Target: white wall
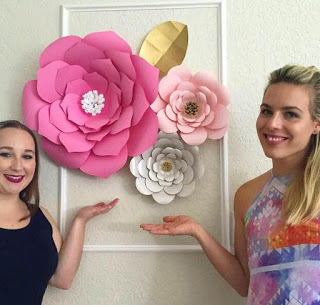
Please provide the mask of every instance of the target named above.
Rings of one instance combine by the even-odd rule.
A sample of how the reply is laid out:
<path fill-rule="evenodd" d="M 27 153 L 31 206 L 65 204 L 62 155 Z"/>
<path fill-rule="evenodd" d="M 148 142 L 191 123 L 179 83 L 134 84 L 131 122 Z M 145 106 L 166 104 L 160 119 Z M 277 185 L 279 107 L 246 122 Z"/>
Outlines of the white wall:
<path fill-rule="evenodd" d="M 227 0 L 227 82 L 232 94 L 232 122 L 229 134 L 229 175 L 231 200 L 237 187 L 245 181 L 266 170 L 271 165 L 264 157 L 257 140 L 254 126 L 267 76 L 270 71 L 287 63 L 296 63 L 320 66 L 319 47 L 320 38 L 319 23 L 320 2 L 316 0 L 267 0 Z M 70 291 L 62 291 L 49 287 L 44 299 L 44 305 L 63 304 L 113 304 L 150 304 L 159 305 L 172 304 L 193 305 L 197 304 L 210 305 L 240 304 L 244 301 L 233 292 L 210 265 L 203 253 L 131 252 L 85 252 L 79 272 Z M 66 213 L 67 227 L 77 207 L 103 199 L 107 200 L 118 195 L 122 202 L 112 213 L 89 224 L 85 244 L 96 245 L 133 244 L 159 245 L 164 244 L 195 245 L 191 238 L 163 238 L 151 236 L 139 230 L 138 225 L 141 221 L 155 221 L 166 214 L 188 213 L 200 220 L 217 239 L 221 240 L 219 160 L 219 143 L 205 143 L 201 148 L 203 159 L 208 168 L 201 182 L 204 193 L 198 190 L 188 200 L 178 200 L 175 204 L 164 207 L 152 203 L 150 199 L 136 193 L 133 180 L 127 167 L 107 180 L 90 177 L 76 171 L 68 171 L 68 203 Z M 21 119 L 21 94 L 24 83 L 36 76 L 37 62 L 40 52 L 46 45 L 60 36 L 60 5 L 96 5 L 125 3 L 120 1 L 86 0 L 0 0 L 0 26 L 1 30 L 0 61 L 2 72 L 0 76 L 0 120 L 12 118 Z M 217 52 L 217 12 L 214 8 L 204 9 L 184 9 L 180 7 L 175 9 L 151 10 L 147 13 L 136 11 L 116 11 L 92 14 L 70 14 L 69 34 L 83 35 L 91 31 L 106 29 L 114 29 L 130 43 L 137 52 L 143 38 L 154 25 L 173 18 L 189 25 L 190 44 L 184 64 L 194 71 L 206 69 L 219 73 L 219 58 Z M 42 154 L 41 173 L 41 201 L 59 221 L 59 168 Z M 150 4 L 173 3 L 168 0 L 144 2 Z M 89 191 L 81 192 L 86 186 Z M 141 3 L 131 0 L 131 4 Z M 205 1 L 192 1 L 199 4 Z"/>

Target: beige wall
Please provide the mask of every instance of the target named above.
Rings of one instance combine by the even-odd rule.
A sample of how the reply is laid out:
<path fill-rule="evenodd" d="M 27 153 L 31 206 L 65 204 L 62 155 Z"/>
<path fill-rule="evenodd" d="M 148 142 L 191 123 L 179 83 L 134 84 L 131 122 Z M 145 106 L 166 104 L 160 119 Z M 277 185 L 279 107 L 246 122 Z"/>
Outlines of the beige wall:
<path fill-rule="evenodd" d="M 320 2 L 316 0 L 267 0 L 227 0 L 227 72 L 228 86 L 232 93 L 232 120 L 229 135 L 229 175 L 231 200 L 237 187 L 247 180 L 267 169 L 271 165 L 264 157 L 257 140 L 254 125 L 267 75 L 272 70 L 287 63 L 297 63 L 320 66 L 319 47 L 320 38 L 319 23 Z M 208 305 L 242 304 L 244 300 L 236 295 L 211 267 L 203 253 L 131 252 L 85 252 L 79 272 L 70 291 L 63 291 L 48 287 L 44 300 L 45 305 L 61 304 L 70 305 L 94 304 L 129 305 L 143 304 L 165 305 L 170 304 L 193 305 L 197 304 Z M 108 200 L 116 196 L 121 197 L 121 203 L 110 215 L 93 221 L 87 226 L 86 245 L 126 245 L 196 244 L 191 238 L 162 238 L 151 236 L 139 230 L 138 223 L 146 221 L 156 221 L 166 214 L 189 214 L 200 220 L 217 239 L 221 241 L 219 162 L 219 143 L 206 143 L 201 148 L 202 157 L 207 167 L 206 173 L 194 194 L 186 200 L 177 200 L 173 205 L 161 206 L 153 203 L 151 199 L 138 194 L 134 187 L 134 180 L 127 167 L 107 180 L 90 177 L 76 171 L 68 171 L 66 220 L 68 225 L 77 208 L 101 200 Z M 0 0 L 0 25 L 1 31 L 0 60 L 2 71 L 0 78 L 0 120 L 12 118 L 21 119 L 21 94 L 24 83 L 36 77 L 37 61 L 42 48 L 61 35 L 60 20 L 61 16 L 60 5 L 127 4 L 129 2 L 98 0 Z M 213 8 L 205 9 L 172 8 L 168 9 L 143 11 L 135 10 L 119 10 L 106 12 L 76 13 L 70 14 L 69 25 L 69 34 L 83 35 L 96 30 L 113 29 L 127 40 L 136 52 L 148 31 L 158 23 L 172 19 L 186 23 L 189 27 L 190 43 L 184 64 L 194 71 L 205 69 L 218 73 L 217 34 L 217 10 Z M 41 174 L 41 204 L 49 209 L 58 222 L 59 216 L 59 168 L 42 153 Z M 171 1 L 146 1 L 155 5 Z M 199 5 L 210 1 L 193 1 Z M 142 3 L 131 0 L 132 4 Z"/>

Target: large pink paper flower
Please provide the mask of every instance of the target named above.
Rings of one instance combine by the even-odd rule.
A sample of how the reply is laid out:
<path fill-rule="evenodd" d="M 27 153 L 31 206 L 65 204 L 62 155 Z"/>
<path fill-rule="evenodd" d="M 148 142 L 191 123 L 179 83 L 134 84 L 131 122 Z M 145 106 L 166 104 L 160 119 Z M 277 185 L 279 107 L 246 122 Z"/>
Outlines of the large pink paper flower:
<path fill-rule="evenodd" d="M 200 145 L 207 139 L 218 139 L 223 137 L 227 130 L 228 124 L 229 111 L 226 107 L 229 103 L 229 93 L 226 87 L 219 83 L 211 73 L 203 71 L 197 73 L 193 76 L 187 68 L 182 66 L 176 66 L 169 71 L 167 75 L 160 81 L 158 97 L 151 107 L 157 112 L 159 123 L 159 127 L 163 132 L 168 133 L 179 132 L 183 140 L 190 145 Z"/>
<path fill-rule="evenodd" d="M 37 73 L 37 80 L 31 80 L 25 85 L 23 93 L 23 115 L 26 125 L 42 134 L 41 145 L 45 152 L 59 165 L 70 168 L 79 168 L 84 172 L 90 175 L 106 178 L 124 166 L 128 156 L 135 156 L 141 154 L 157 141 L 158 127 L 158 120 L 150 105 L 156 99 L 158 87 L 158 70 L 140 57 L 132 54 L 130 46 L 113 31 L 91 33 L 84 38 L 73 36 L 63 37 L 50 44 L 42 53 L 40 57 L 40 68 Z"/>

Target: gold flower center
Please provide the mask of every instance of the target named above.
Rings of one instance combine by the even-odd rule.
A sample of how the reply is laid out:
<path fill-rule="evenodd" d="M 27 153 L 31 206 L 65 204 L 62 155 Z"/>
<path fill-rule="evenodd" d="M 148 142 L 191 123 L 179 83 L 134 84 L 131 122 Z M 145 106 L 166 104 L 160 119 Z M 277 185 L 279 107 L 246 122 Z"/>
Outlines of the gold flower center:
<path fill-rule="evenodd" d="M 186 103 L 185 108 L 185 113 L 189 115 L 196 115 L 196 113 L 197 113 L 199 109 L 198 110 L 198 105 L 194 102 L 190 101 Z"/>
<path fill-rule="evenodd" d="M 172 168 L 172 163 L 171 163 L 167 161 L 166 161 L 161 165 L 161 169 L 165 172 L 169 172 Z"/>

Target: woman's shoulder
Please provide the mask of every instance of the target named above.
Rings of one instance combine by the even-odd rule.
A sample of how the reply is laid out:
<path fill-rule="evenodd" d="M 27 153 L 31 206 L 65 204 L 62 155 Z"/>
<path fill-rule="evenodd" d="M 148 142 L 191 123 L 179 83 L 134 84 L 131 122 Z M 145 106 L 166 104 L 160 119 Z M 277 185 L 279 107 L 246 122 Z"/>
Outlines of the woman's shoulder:
<path fill-rule="evenodd" d="M 248 209 L 254 200 L 268 182 L 271 175 L 269 170 L 261 175 L 253 179 L 246 182 L 238 188 L 238 189 L 235 194 L 234 205 L 235 213 L 240 214 L 240 215 L 243 220 Z"/>

